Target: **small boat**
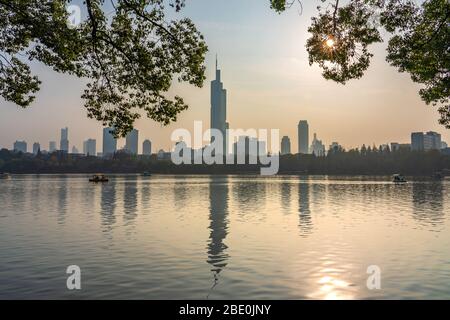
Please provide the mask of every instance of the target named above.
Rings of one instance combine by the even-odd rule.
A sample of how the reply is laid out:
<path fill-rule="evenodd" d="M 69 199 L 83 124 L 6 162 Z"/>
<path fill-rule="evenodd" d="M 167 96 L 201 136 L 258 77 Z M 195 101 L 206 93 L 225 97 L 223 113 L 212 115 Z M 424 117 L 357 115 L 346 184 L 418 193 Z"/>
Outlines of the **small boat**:
<path fill-rule="evenodd" d="M 145 171 L 145 173 L 144 171 L 142 175 L 147 177 L 152 175 L 151 174 L 151 173 L 147 171 Z"/>
<path fill-rule="evenodd" d="M 9 179 L 10 177 L 9 173 L 0 172 L 0 179 Z"/>
<path fill-rule="evenodd" d="M 432 178 L 438 180 L 442 180 L 444 178 L 444 174 L 441 172 L 435 172 L 432 176 Z"/>
<path fill-rule="evenodd" d="M 391 180 L 395 183 L 406 183 L 407 181 L 403 175 L 399 174 L 394 174 L 393 176 L 393 180 Z"/>
<path fill-rule="evenodd" d="M 92 178 L 89 179 L 90 182 L 96 182 L 94 183 L 103 182 L 108 182 L 109 180 L 105 175 L 101 174 L 95 174 L 97 175 L 93 175 Z"/>

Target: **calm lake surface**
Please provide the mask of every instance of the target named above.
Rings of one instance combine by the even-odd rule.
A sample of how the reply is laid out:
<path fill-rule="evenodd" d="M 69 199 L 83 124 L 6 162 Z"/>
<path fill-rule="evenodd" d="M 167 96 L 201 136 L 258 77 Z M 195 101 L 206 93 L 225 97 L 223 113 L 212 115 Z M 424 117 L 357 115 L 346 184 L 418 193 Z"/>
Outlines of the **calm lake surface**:
<path fill-rule="evenodd" d="M 132 175 L 111 176 L 110 183 L 89 184 L 87 175 L 13 175 L 11 180 L 0 180 L 0 298 L 75 299 L 95 298 L 144 299 L 357 299 L 365 298 L 382 299 L 402 298 L 450 299 L 450 181 L 411 181 L 403 185 L 393 185 L 388 177 L 353 177 L 293 176 L 260 177 L 242 176 L 162 176 L 143 177 Z M 81 269 L 81 291 L 66 289 L 66 267 L 77 264 Z M 381 290 L 367 289 L 367 267 L 377 265 L 381 270 Z"/>

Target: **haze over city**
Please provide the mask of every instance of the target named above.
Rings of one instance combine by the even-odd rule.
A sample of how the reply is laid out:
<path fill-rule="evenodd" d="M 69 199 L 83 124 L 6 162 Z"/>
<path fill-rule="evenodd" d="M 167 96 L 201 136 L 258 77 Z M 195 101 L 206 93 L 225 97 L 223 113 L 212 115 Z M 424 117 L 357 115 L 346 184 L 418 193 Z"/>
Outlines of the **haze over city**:
<path fill-rule="evenodd" d="M 227 119 L 231 128 L 280 128 L 280 136 L 289 135 L 294 151 L 297 152 L 297 125 L 299 120 L 308 120 L 311 138 L 314 131 L 327 146 L 335 140 L 347 148 L 396 142 L 410 142 L 410 133 L 416 131 L 435 131 L 441 133 L 443 141 L 450 141 L 450 132 L 437 123 L 439 116 L 435 108 L 424 105 L 418 94 L 418 85 L 412 83 L 407 74 L 400 74 L 385 62 L 385 44 L 372 46 L 375 55 L 370 68 L 362 79 L 354 80 L 343 86 L 323 79 L 319 67 L 309 66 L 305 46 L 311 15 L 316 14 L 315 3 L 304 3 L 302 15 L 294 8 L 280 16 L 269 8 L 265 2 L 256 0 L 217 2 L 199 0 L 188 2 L 180 14 L 190 17 L 204 35 L 209 47 L 207 58 L 207 79 L 202 89 L 175 83 L 169 94 L 180 94 L 191 107 L 181 114 L 177 122 L 165 128 L 144 116 L 136 122 L 135 126 L 139 131 L 140 142 L 148 138 L 152 141 L 152 152 L 162 149 L 169 150 L 173 144 L 170 140 L 170 133 L 177 128 L 192 129 L 194 120 L 203 120 L 204 129 L 209 128 L 210 106 L 210 81 L 214 79 L 215 53 L 219 54 L 219 66 L 222 71 L 222 80 L 228 93 L 228 112 Z M 31 108 L 21 109 L 11 103 L 1 100 L 2 112 L 0 119 L 0 147 L 11 149 L 15 140 L 26 140 L 30 149 L 33 142 L 40 142 L 43 149 L 48 149 L 49 140 L 59 141 L 60 128 L 69 127 L 70 148 L 74 145 L 81 150 L 85 140 L 92 138 L 97 140 L 97 151 L 101 151 L 102 126 L 99 122 L 87 118 L 81 97 L 85 81 L 66 75 L 61 75 L 40 64 L 31 64 L 43 82 L 41 90 Z M 124 146 L 124 139 L 120 139 L 118 147 Z M 143 149 L 139 143 L 139 153 Z"/>

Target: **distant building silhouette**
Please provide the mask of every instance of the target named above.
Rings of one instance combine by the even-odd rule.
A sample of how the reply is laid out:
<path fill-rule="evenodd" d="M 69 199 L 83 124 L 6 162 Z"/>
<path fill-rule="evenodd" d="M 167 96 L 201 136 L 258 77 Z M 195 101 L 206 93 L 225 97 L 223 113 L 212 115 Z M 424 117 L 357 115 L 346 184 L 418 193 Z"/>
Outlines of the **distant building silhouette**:
<path fill-rule="evenodd" d="M 428 131 L 425 136 L 429 138 L 426 139 L 430 140 L 431 148 L 431 149 L 435 150 L 439 150 L 442 148 L 441 143 L 441 135 L 438 133 L 432 131 Z"/>
<path fill-rule="evenodd" d="M 221 81 L 221 72 L 218 68 L 217 56 L 216 59 L 216 79 L 211 82 L 211 114 L 210 125 L 211 129 L 218 129 L 221 133 L 224 138 L 223 145 L 224 154 L 228 153 L 227 146 L 228 148 L 228 138 L 226 132 L 229 126 L 226 121 L 227 115 L 227 91 L 223 88 L 223 84 Z"/>
<path fill-rule="evenodd" d="M 310 148 L 311 150 L 310 154 L 311 153 L 314 154 L 316 156 L 325 156 L 325 147 L 321 140 L 318 140 L 317 137 L 316 133 L 314 133 L 314 137 Z"/>
<path fill-rule="evenodd" d="M 102 156 L 105 157 L 112 156 L 117 150 L 117 141 L 114 137 L 111 132 L 115 129 L 111 127 L 108 127 L 103 129 L 103 139 Z"/>
<path fill-rule="evenodd" d="M 130 153 L 130 154 L 137 155 L 138 153 L 138 140 L 139 131 L 136 129 L 132 129 L 126 136 L 126 143 L 125 147 L 126 151 Z"/>
<path fill-rule="evenodd" d="M 40 149 L 40 144 L 36 142 L 33 144 L 33 154 L 36 155 L 39 153 Z"/>
<path fill-rule="evenodd" d="M 283 136 L 281 142 L 281 155 L 291 154 L 291 144 L 290 140 L 288 136 Z"/>
<path fill-rule="evenodd" d="M 50 141 L 49 144 L 49 152 L 53 152 L 57 150 L 56 146 L 56 142 L 54 141 Z"/>
<path fill-rule="evenodd" d="M 309 144 L 309 126 L 307 121 L 305 120 L 300 120 L 298 126 L 298 153 L 306 154 L 310 153 L 308 152 Z"/>
<path fill-rule="evenodd" d="M 143 149 L 142 154 L 146 156 L 150 156 L 151 154 L 151 141 L 147 139 L 143 142 Z"/>
<path fill-rule="evenodd" d="M 69 152 L 69 146 L 68 133 L 68 129 L 67 127 L 61 129 L 60 149 L 60 150 L 67 153 Z"/>
<path fill-rule="evenodd" d="M 233 145 L 233 155 L 241 155 L 258 157 L 260 155 L 265 155 L 267 151 L 266 150 L 266 141 L 259 141 L 257 138 L 245 136 L 240 136 L 237 141 Z"/>
<path fill-rule="evenodd" d="M 79 154 L 79 152 L 78 148 L 74 145 L 72 148 L 72 152 L 70 153 L 75 154 Z"/>
<path fill-rule="evenodd" d="M 422 132 L 413 132 L 411 135 L 411 149 L 414 151 L 440 150 L 442 146 L 441 145 L 441 135 L 435 132 L 431 131 L 430 131 L 425 134 Z"/>
<path fill-rule="evenodd" d="M 27 151 L 27 143 L 24 141 L 17 141 L 13 144 L 13 148 L 14 152 L 21 152 L 26 153 Z"/>
<path fill-rule="evenodd" d="M 84 140 L 83 149 L 83 153 L 87 156 L 96 156 L 96 140 L 94 139 L 89 139 L 85 141 Z"/>

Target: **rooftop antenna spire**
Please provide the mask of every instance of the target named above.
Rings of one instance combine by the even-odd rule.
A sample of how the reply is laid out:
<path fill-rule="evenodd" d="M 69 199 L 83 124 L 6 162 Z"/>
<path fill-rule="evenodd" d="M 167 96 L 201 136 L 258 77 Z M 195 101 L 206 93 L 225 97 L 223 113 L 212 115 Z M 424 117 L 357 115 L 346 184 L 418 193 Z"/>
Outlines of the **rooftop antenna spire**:
<path fill-rule="evenodd" d="M 218 70 L 218 57 L 216 52 L 216 70 Z"/>

